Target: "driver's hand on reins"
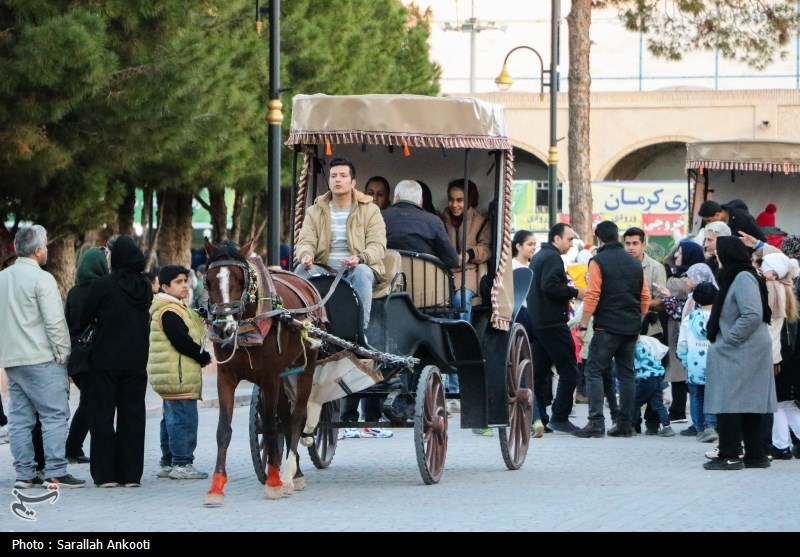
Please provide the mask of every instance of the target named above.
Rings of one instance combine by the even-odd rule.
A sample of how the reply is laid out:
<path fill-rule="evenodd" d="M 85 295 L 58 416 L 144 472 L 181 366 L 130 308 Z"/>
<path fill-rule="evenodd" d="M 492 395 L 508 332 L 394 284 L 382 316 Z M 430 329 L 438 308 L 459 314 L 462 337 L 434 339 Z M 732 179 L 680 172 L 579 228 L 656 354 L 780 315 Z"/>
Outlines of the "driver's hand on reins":
<path fill-rule="evenodd" d="M 342 264 L 346 265 L 348 269 L 352 269 L 356 267 L 360 262 L 359 257 L 356 255 L 352 255 L 346 259 L 342 259 Z"/>
<path fill-rule="evenodd" d="M 313 259 L 312 255 L 308 254 L 304 254 L 302 258 L 301 257 L 301 262 L 307 269 L 311 269 L 313 265 Z"/>

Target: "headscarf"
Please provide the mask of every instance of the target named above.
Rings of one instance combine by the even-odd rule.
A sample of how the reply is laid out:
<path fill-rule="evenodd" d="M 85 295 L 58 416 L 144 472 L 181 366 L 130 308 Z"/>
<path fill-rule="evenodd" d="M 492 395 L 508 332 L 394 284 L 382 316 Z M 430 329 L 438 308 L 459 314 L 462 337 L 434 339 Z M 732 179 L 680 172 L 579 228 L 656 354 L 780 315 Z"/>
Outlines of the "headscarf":
<path fill-rule="evenodd" d="M 691 266 L 697 263 L 703 263 L 705 259 L 702 248 L 696 243 L 690 239 L 680 241 L 679 247 L 681 254 L 681 265 L 677 266 L 675 270 L 675 276 L 682 277 Z"/>
<path fill-rule="evenodd" d="M 719 331 L 719 323 L 722 307 L 730 287 L 739 273 L 745 272 L 751 274 L 757 281 L 762 303 L 762 321 L 769 324 L 771 320 L 771 311 L 769 306 L 766 285 L 757 274 L 752 264 L 750 251 L 739 238 L 730 236 L 718 238 L 717 243 L 717 252 L 721 265 L 717 278 L 720 286 L 720 290 L 713 304 L 707 327 L 709 340 L 713 342 Z"/>
<path fill-rule="evenodd" d="M 695 263 L 687 270 L 686 275 L 694 284 L 695 287 L 700 284 L 706 282 L 713 284 L 713 286 L 718 288 L 713 272 L 707 263 L 703 262 L 704 263 Z M 687 298 L 683 311 L 683 315 L 687 315 L 693 310 L 696 305 L 694 298 L 691 294 Z"/>
<path fill-rule="evenodd" d="M 95 279 L 109 274 L 108 266 L 105 252 L 102 248 L 93 247 L 86 250 L 79 259 L 76 278 L 77 285 L 82 286 L 86 286 Z"/>
<path fill-rule="evenodd" d="M 145 259 L 144 255 L 130 236 L 122 235 L 116 239 L 111 249 L 111 276 L 120 287 L 128 301 L 137 309 L 149 309 L 152 299 L 152 290 L 150 282 L 143 274 Z"/>

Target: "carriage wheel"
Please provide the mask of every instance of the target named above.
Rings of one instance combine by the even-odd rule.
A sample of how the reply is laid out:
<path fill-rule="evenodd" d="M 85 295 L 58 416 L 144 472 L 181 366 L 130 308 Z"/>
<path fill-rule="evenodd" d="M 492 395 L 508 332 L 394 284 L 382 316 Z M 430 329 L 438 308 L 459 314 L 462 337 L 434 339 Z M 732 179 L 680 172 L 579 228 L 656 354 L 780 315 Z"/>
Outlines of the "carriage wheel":
<path fill-rule="evenodd" d="M 447 432 L 448 424 L 445 405 L 445 394 L 441 374 L 438 368 L 434 366 L 426 366 L 421 372 L 417 386 L 414 422 L 414 434 L 417 463 L 424 483 L 428 485 L 438 483 L 444 469 L 448 438 Z"/>
<path fill-rule="evenodd" d="M 319 424 L 315 430 L 314 435 L 314 443 L 308 447 L 309 455 L 314 465 L 319 469 L 324 469 L 328 467 L 332 461 L 337 446 L 339 429 L 328 426 L 322 425 L 328 423 L 340 421 L 340 400 L 338 399 L 323 404 L 320 415 Z"/>
<path fill-rule="evenodd" d="M 254 386 L 251 398 L 249 413 L 249 428 L 251 455 L 257 478 L 262 485 L 266 482 L 268 457 L 264 433 L 263 419 L 266 407 L 261 397 L 259 386 Z M 283 450 L 285 443 L 283 434 L 279 432 L 279 440 L 280 460 L 282 460 Z"/>
<path fill-rule="evenodd" d="M 510 336 L 507 360 L 507 391 L 509 410 L 509 427 L 499 429 L 499 436 L 502 455 L 508 469 L 513 470 L 520 469 L 525 460 L 531 436 L 533 407 L 533 371 L 531 350 L 528 336 L 522 324 L 515 324 Z"/>

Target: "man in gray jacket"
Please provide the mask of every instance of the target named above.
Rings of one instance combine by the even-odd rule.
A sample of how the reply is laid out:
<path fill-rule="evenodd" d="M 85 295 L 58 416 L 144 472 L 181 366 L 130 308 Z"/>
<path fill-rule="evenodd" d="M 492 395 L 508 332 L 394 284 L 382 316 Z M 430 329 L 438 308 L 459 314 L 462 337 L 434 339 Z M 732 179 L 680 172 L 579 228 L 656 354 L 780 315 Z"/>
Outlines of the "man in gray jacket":
<path fill-rule="evenodd" d="M 85 482 L 68 474 L 65 447 L 70 412 L 68 375 L 65 365 L 70 354 L 71 345 L 60 293 L 54 277 L 40 268 L 47 262 L 47 232 L 41 225 L 35 225 L 19 229 L 15 238 L 15 251 L 19 258 L 15 264 L 0 273 L 0 353 L 0 367 L 5 368 L 8 377 L 10 401 L 8 430 L 16 475 L 15 488 L 20 489 L 55 485 L 59 487 L 82 487 Z M 45 461 L 44 478 L 37 476 L 32 435 L 37 412 L 41 421 Z"/>

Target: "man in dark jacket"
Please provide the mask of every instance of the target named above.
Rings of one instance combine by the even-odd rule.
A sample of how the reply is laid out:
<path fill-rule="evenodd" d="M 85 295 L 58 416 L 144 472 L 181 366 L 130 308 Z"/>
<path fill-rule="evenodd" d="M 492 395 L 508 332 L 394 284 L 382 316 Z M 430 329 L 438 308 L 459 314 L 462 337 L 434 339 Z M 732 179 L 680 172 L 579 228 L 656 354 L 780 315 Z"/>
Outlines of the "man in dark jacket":
<path fill-rule="evenodd" d="M 600 244 L 597 254 L 589 263 L 589 278 L 577 339 L 582 343 L 590 318 L 594 318 L 593 325 L 594 333 L 590 343 L 588 360 L 585 371 L 589 411 L 587 426 L 573 432 L 574 436 L 585 438 L 605 436 L 603 374 L 609 374 L 613 359 L 616 364 L 617 376 L 619 383 L 620 404 L 616 425 L 608 431 L 608 436 L 631 437 L 634 431 L 631 422 L 635 398 L 634 369 L 634 350 L 642 325 L 643 318 L 649 310 L 650 294 L 641 263 L 625 251 L 619 240 L 618 226 L 613 221 L 602 221 L 594 230 Z"/>
<path fill-rule="evenodd" d="M 570 301 L 574 298 L 583 299 L 584 290 L 570 286 L 562 257 L 572 246 L 575 235 L 573 229 L 565 223 L 558 223 L 551 228 L 548 234 L 548 241 L 532 259 L 530 265 L 533 272 L 533 281 L 529 290 L 527 301 L 532 324 L 532 337 L 531 341 L 534 370 L 534 388 L 543 424 L 555 431 L 570 433 L 578 428 L 569 421 L 578 377 L 575 344 L 567 323 L 569 319 Z M 552 395 L 553 364 L 559 376 L 555 400 Z M 546 407 L 552 403 L 552 419 L 547 418 Z"/>
<path fill-rule="evenodd" d="M 727 203 L 719 204 L 714 201 L 708 200 L 703 202 L 698 210 L 698 214 L 703 220 L 705 224 L 716 221 L 723 221 L 729 226 L 732 236 L 739 237 L 739 232 L 742 231 L 762 241 L 766 241 L 764 234 L 754 218 L 749 212 L 747 205 L 740 199 L 735 199 Z"/>
<path fill-rule="evenodd" d="M 443 261 L 448 268 L 458 267 L 458 258 L 455 250 L 446 232 L 442 219 L 437 216 L 426 211 L 422 207 L 422 189 L 418 182 L 411 180 L 403 180 L 398 183 L 395 188 L 393 205 L 382 212 L 386 226 L 387 248 L 404 250 L 436 256 Z"/>

